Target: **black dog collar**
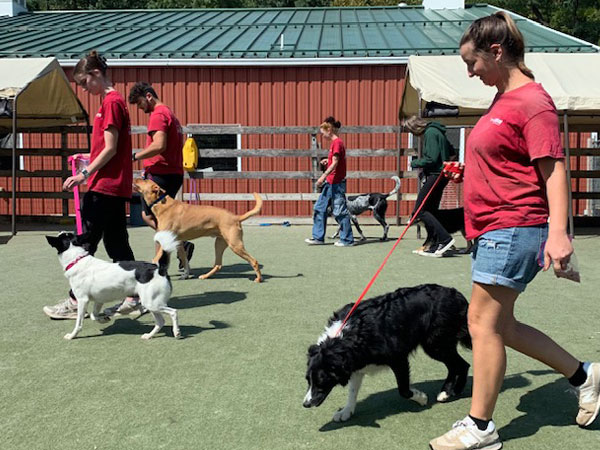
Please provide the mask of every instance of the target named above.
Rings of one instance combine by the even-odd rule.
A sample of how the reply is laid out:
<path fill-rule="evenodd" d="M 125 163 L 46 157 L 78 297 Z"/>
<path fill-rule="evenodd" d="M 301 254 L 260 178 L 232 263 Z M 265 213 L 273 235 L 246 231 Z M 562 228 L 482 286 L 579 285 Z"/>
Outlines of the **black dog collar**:
<path fill-rule="evenodd" d="M 158 203 L 165 199 L 168 195 L 166 192 L 163 194 L 157 199 L 149 205 L 149 207 L 150 209 Z"/>

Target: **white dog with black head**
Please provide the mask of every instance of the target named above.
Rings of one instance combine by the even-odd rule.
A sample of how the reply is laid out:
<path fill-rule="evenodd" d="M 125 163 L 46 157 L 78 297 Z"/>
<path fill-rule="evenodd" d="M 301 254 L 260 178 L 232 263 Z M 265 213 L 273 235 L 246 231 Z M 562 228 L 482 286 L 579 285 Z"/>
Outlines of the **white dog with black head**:
<path fill-rule="evenodd" d="M 174 234 L 168 231 L 163 231 L 155 234 L 154 240 L 165 250 L 157 265 L 149 262 L 133 261 L 123 261 L 115 263 L 107 262 L 90 255 L 86 234 L 78 235 L 63 232 L 56 236 L 46 236 L 48 243 L 58 251 L 59 260 L 65 275 L 77 300 L 78 312 L 74 330 L 63 337 L 67 339 L 74 339 L 81 330 L 88 303 L 94 302 L 91 319 L 106 323 L 108 317 L 100 314 L 102 304 L 123 299 L 129 296 L 139 296 L 141 304 L 152 313 L 156 323 L 152 331 L 143 335 L 142 339 L 150 339 L 162 328 L 165 322 L 162 313 L 167 313 L 172 319 L 173 336 L 180 337 L 177 315 L 177 310 L 166 305 L 173 289 L 167 273 L 170 253 L 176 250 L 179 243 Z"/>

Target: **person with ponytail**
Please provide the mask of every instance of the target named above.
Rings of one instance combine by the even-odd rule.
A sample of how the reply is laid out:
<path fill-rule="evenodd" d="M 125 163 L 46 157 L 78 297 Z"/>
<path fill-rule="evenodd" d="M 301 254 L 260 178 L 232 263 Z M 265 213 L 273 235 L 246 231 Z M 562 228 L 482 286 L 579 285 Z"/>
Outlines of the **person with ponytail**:
<path fill-rule="evenodd" d="M 575 420 L 580 427 L 589 426 L 597 417 L 600 407 L 600 364 L 580 361 L 542 332 L 516 320 L 513 310 L 518 296 L 541 269 L 565 270 L 573 250 L 567 231 L 568 192 L 564 152 L 561 145 L 558 117 L 554 103 L 542 86 L 534 81 L 534 75 L 525 63 L 523 37 L 510 16 L 503 11 L 474 21 L 465 32 L 460 43 L 460 53 L 470 77 L 478 77 L 486 85 L 496 87 L 497 93 L 490 107 L 477 123 L 467 140 L 464 180 L 466 239 L 476 239 L 472 257 L 472 290 L 468 313 L 469 331 L 472 337 L 473 359 L 473 390 L 469 415 L 455 423 L 451 430 L 429 443 L 432 450 L 486 449 L 491 450 L 503 448 L 492 417 L 506 370 L 506 346 L 546 364 L 566 377 L 578 394 L 579 410 Z"/>
<path fill-rule="evenodd" d="M 308 245 L 324 245 L 327 217 L 327 207 L 332 203 L 333 215 L 340 227 L 339 240 L 333 244 L 339 247 L 348 247 L 354 245 L 354 239 L 351 227 L 350 218 L 346 203 L 346 168 L 345 145 L 338 135 L 341 123 L 333 117 L 327 117 L 320 126 L 320 131 L 323 136 L 331 141 L 328 158 L 321 161 L 322 165 L 327 167 L 316 183 L 317 187 L 322 187 L 322 191 L 314 207 L 312 237 L 304 240 Z"/>
<path fill-rule="evenodd" d="M 94 117 L 88 166 L 79 173 L 66 179 L 63 185 L 63 190 L 71 190 L 87 180 L 88 190 L 83 197 L 82 216 L 84 231 L 89 233 L 90 254 L 94 254 L 102 238 L 108 256 L 114 261 L 131 261 L 135 259 L 129 243 L 126 225 L 126 203 L 131 197 L 133 180 L 131 130 L 129 114 L 124 98 L 116 91 L 107 75 L 107 68 L 106 60 L 94 50 L 76 64 L 73 74 L 75 82 L 85 91 L 92 95 L 101 97 L 101 105 Z M 54 319 L 74 319 L 78 316 L 76 299 L 71 290 L 69 297 L 54 306 L 45 306 L 43 310 L 45 314 Z M 121 313 L 138 308 L 139 304 L 134 298 L 128 298 L 124 301 Z"/>

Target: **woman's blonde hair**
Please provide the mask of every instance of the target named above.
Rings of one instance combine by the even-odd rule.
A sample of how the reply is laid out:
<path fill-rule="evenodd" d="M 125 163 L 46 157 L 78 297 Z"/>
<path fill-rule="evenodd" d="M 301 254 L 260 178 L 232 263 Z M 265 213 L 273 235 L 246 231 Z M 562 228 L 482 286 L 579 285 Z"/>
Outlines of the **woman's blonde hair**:
<path fill-rule="evenodd" d="M 415 135 L 419 136 L 423 134 L 429 122 L 423 119 L 413 115 L 404 121 L 403 126 L 411 133 Z"/>
<path fill-rule="evenodd" d="M 507 56 L 507 61 L 517 66 L 521 72 L 529 78 L 534 79 L 533 72 L 524 64 L 524 55 L 525 45 L 523 37 L 510 15 L 502 10 L 489 16 L 483 17 L 474 21 L 465 32 L 461 38 L 460 45 L 461 46 L 469 42 L 473 43 L 475 51 L 480 52 L 489 53 L 491 44 L 500 44 L 504 52 Z"/>
<path fill-rule="evenodd" d="M 338 130 L 341 128 L 341 122 L 336 120 L 333 116 L 328 116 L 323 122 L 320 126 L 319 129 L 329 130 L 333 129 Z"/>

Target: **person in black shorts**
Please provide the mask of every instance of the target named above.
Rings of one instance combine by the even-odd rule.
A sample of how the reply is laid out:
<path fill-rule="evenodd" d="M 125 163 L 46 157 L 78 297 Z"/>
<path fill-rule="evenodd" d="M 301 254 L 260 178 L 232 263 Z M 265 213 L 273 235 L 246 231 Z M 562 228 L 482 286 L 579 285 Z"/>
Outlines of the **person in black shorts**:
<path fill-rule="evenodd" d="M 133 154 L 133 161 L 143 160 L 144 177 L 153 181 L 166 191 L 168 195 L 174 198 L 181 187 L 183 182 L 183 156 L 182 151 L 184 139 L 181 124 L 170 108 L 161 102 L 150 84 L 143 82 L 138 82 L 131 89 L 129 95 L 129 103 L 137 105 L 139 109 L 150 115 L 147 131 L 146 147 L 139 152 Z M 151 210 L 142 198 L 143 213 L 142 218 L 151 228 L 156 229 L 156 219 L 152 214 Z M 194 245 L 186 240 L 183 244 L 189 261 L 193 255 Z M 183 268 L 181 260 L 178 267 Z"/>

